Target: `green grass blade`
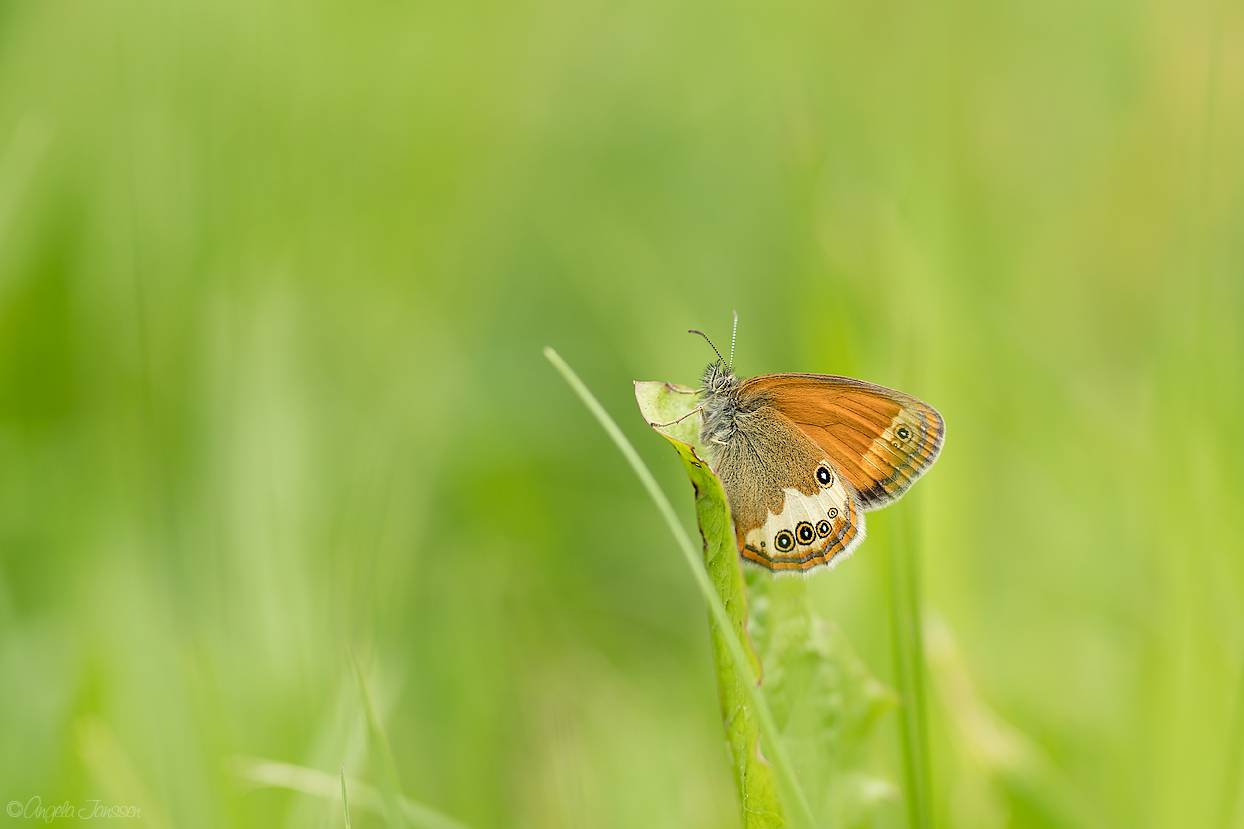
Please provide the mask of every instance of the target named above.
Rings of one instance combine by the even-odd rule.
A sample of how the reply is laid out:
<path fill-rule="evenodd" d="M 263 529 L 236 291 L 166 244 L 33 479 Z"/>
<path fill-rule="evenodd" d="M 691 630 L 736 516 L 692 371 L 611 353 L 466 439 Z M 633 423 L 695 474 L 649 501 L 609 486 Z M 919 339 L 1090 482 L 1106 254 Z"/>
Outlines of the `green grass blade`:
<path fill-rule="evenodd" d="M 936 614 L 928 613 L 923 618 L 922 628 L 927 667 L 932 687 L 952 729 L 951 737 L 965 758 L 983 773 L 985 780 L 1018 805 L 1028 817 L 1029 825 L 1058 827 L 1062 829 L 1109 829 L 1110 825 L 1072 777 L 1061 770 L 1040 744 L 995 712 L 983 699 L 947 623 Z"/>
<path fill-rule="evenodd" d="M 924 684 L 923 642 L 920 629 L 919 587 L 914 534 L 910 520 L 903 512 L 897 511 L 889 517 L 894 529 L 887 545 L 892 635 L 896 685 L 902 702 L 899 719 L 909 826 L 913 829 L 932 829 L 931 787 L 931 764 L 929 759 Z"/>
<path fill-rule="evenodd" d="M 253 757 L 235 757 L 232 763 L 236 776 L 256 786 L 282 788 L 327 799 L 342 796 L 341 785 L 331 774 L 302 766 Z M 401 796 L 398 805 L 409 824 L 417 829 L 472 829 L 469 826 L 436 810 Z M 384 796 L 373 787 L 352 779 L 348 784 L 356 807 L 384 816 L 386 808 Z"/>
<path fill-rule="evenodd" d="M 349 811 L 346 782 L 344 771 L 344 762 L 340 767 L 341 795 L 345 829 L 351 829 L 351 825 Z"/>
<path fill-rule="evenodd" d="M 385 807 L 384 811 L 386 820 L 391 829 L 404 829 L 406 824 L 401 807 L 401 795 L 399 779 L 390 746 L 377 718 L 359 665 L 351 657 L 351 663 L 356 677 L 361 701 L 368 729 L 369 743 L 371 747 L 374 760 L 380 771 L 380 787 Z"/>
<path fill-rule="evenodd" d="M 107 722 L 97 716 L 87 715 L 78 719 L 75 725 L 78 754 L 94 785 L 101 788 L 104 795 L 122 803 L 143 804 L 141 818 L 144 826 L 159 829 L 173 825 L 162 806 L 151 793 L 152 788 Z"/>
<path fill-rule="evenodd" d="M 759 679 L 728 613 L 694 547 L 668 499 L 643 461 L 617 425 L 576 374 L 554 349 L 546 347 L 543 354 L 562 375 L 615 443 L 651 497 L 668 526 L 693 575 L 696 583 L 709 606 L 711 615 L 722 635 L 722 640 L 743 680 L 742 687 L 758 718 L 767 758 L 775 768 L 785 796 L 794 801 L 799 823 L 808 827 L 816 826 L 811 809 L 799 783 L 764 695 L 759 686 Z"/>
<path fill-rule="evenodd" d="M 1234 709 L 1228 735 L 1227 757 L 1224 766 L 1223 787 L 1220 800 L 1218 826 L 1222 829 L 1230 829 L 1238 806 L 1241 771 L 1244 766 L 1244 671 L 1241 671 L 1237 684 Z"/>

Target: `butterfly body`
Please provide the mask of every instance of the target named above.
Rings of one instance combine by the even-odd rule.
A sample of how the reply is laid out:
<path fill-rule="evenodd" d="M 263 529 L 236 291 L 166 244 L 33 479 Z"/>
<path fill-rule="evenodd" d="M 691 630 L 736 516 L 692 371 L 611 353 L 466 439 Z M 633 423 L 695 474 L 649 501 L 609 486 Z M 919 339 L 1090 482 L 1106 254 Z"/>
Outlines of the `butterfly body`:
<path fill-rule="evenodd" d="M 726 445 L 734 434 L 736 417 L 742 414 L 745 418 L 751 411 L 739 412 L 739 388 L 744 381 L 719 362 L 715 362 L 707 367 L 702 378 L 702 386 L 705 397 L 703 406 L 704 424 L 701 430 L 701 440 L 706 445 Z"/>
<path fill-rule="evenodd" d="M 703 423 L 699 434 L 729 499 L 741 556 L 774 571 L 805 571 L 822 564 L 832 567 L 855 551 L 865 536 L 864 512 L 896 501 L 936 460 L 944 439 L 944 421 L 934 408 L 911 396 L 851 378 L 810 374 L 774 374 L 742 380 L 721 360 L 709 365 L 703 376 Z"/>

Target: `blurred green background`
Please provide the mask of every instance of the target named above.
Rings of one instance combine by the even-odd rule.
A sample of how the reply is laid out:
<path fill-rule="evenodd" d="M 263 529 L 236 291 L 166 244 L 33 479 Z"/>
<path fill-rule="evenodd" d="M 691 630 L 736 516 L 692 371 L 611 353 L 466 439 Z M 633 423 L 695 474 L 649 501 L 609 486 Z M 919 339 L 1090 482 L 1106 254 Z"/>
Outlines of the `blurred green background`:
<path fill-rule="evenodd" d="M 914 521 L 929 628 L 933 801 L 939 827 L 1060 826 L 1239 827 L 1241 673 L 1244 651 L 1244 9 L 1224 1 L 707 3 L 694 0 L 455 2 L 10 0 L 0 13 L 0 798 L 136 805 L 151 826 L 341 826 L 340 803 L 239 781 L 232 758 L 254 755 L 374 781 L 349 655 L 363 664 L 408 796 L 476 827 L 711 827 L 739 825 L 718 716 L 704 604 L 635 477 L 539 351 L 553 344 L 614 413 L 692 525 L 691 493 L 674 452 L 638 418 L 631 380 L 695 381 L 711 353 L 688 327 L 728 341 L 731 310 L 740 310 L 738 370 L 839 372 L 904 389 L 939 407 L 949 426 L 940 462 L 900 505 L 869 517 L 870 539 L 851 562 L 809 583 L 816 611 L 838 622 L 874 675 L 894 685 L 883 549 L 896 510 Z M 873 772 L 898 786 L 894 715 L 875 737 Z M 889 798 L 867 823 L 903 826 L 902 799 Z"/>

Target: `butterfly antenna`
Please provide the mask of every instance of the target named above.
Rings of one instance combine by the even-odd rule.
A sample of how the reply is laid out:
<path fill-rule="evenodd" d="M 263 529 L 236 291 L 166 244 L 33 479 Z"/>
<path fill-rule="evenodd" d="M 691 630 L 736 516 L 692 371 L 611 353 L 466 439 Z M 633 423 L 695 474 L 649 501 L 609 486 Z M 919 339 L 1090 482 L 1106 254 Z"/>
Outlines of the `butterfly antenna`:
<path fill-rule="evenodd" d="M 687 332 L 690 333 L 702 336 L 706 340 L 717 355 L 720 361 L 723 359 L 720 353 L 706 334 L 698 330 L 692 329 Z"/>
<path fill-rule="evenodd" d="M 730 354 L 730 360 L 728 366 L 732 368 L 733 358 L 735 350 L 735 345 L 737 336 L 738 314 L 736 309 L 733 313 L 734 315 L 734 321 Z"/>

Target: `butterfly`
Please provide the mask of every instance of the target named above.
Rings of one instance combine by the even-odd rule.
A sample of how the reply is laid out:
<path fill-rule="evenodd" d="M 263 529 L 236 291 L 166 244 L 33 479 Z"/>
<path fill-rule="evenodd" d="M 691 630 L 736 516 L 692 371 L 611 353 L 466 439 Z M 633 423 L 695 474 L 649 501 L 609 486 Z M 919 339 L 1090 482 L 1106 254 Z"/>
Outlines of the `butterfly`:
<path fill-rule="evenodd" d="M 740 555 L 746 560 L 774 571 L 807 571 L 819 565 L 834 566 L 855 551 L 865 538 L 865 513 L 897 501 L 936 461 L 944 444 L 945 421 L 935 409 L 912 395 L 844 376 L 789 373 L 763 375 L 746 379 L 733 374 L 733 342 L 729 364 L 718 354 L 703 374 L 700 405 L 691 411 L 704 417 L 699 436 L 709 455 L 709 463 L 723 484 L 734 522 Z"/>

